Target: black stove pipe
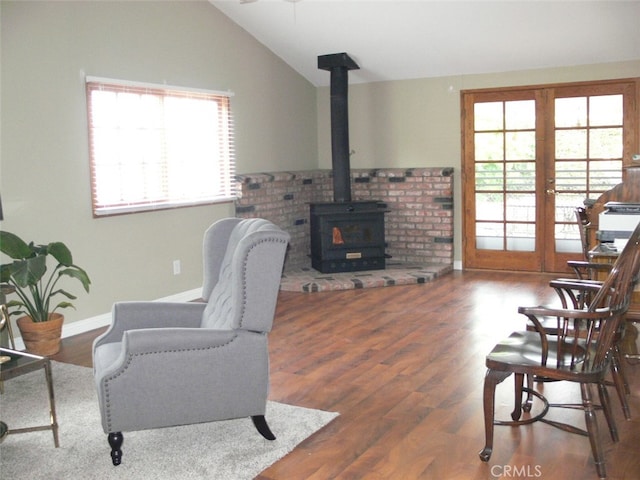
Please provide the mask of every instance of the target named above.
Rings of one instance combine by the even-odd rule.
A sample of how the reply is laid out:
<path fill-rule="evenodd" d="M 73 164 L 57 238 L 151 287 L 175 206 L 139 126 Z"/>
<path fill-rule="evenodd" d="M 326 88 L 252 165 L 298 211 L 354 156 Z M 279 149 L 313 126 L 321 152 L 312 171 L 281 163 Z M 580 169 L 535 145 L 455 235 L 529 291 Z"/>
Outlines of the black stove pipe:
<path fill-rule="evenodd" d="M 330 71 L 331 75 L 330 80 L 331 134 L 333 181 L 334 191 L 334 202 L 351 202 L 349 129 L 348 118 L 348 71 L 360 68 L 346 53 L 333 54 L 318 56 L 318 68 Z"/>

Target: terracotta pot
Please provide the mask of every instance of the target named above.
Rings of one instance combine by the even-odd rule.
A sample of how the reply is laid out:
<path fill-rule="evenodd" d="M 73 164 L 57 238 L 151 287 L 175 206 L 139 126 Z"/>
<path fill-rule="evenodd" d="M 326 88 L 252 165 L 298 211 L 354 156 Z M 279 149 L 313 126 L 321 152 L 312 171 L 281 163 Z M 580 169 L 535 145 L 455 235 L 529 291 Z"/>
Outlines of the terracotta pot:
<path fill-rule="evenodd" d="M 49 320 L 45 322 L 33 322 L 30 316 L 21 317 L 17 319 L 17 325 L 21 333 L 21 336 L 28 352 L 38 355 L 47 356 L 53 355 L 59 352 L 60 348 L 62 327 L 64 319 L 63 315 L 58 313 L 54 313 L 49 315 Z"/>

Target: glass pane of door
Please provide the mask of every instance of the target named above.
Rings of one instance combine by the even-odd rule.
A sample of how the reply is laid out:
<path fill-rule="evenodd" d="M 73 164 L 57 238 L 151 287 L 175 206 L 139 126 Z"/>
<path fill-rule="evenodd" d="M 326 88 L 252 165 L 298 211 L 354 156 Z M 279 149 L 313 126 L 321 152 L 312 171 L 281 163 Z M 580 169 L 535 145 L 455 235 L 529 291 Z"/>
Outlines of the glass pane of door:
<path fill-rule="evenodd" d="M 475 227 L 475 248 L 481 250 L 522 251 L 530 252 L 535 250 L 536 193 L 535 189 L 536 173 L 536 115 L 535 100 L 515 100 L 511 101 L 483 102 L 474 104 L 475 199 L 476 212 Z"/>
<path fill-rule="evenodd" d="M 623 94 L 587 96 L 556 97 L 554 103 L 555 115 L 555 175 L 549 182 L 553 188 L 555 199 L 554 242 L 556 252 L 577 253 L 582 252 L 580 237 L 575 215 L 575 208 L 583 206 L 585 199 L 596 199 L 604 192 L 622 181 L 623 132 Z"/>

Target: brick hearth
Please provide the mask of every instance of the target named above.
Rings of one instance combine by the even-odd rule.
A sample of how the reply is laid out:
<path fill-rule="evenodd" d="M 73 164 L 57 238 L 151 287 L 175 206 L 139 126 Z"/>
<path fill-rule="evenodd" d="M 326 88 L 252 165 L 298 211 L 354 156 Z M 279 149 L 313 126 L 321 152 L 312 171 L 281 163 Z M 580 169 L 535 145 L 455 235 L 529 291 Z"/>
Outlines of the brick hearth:
<path fill-rule="evenodd" d="M 395 264 L 390 262 L 385 270 L 378 270 L 324 274 L 309 267 L 304 267 L 299 269 L 287 270 L 282 277 L 280 290 L 298 292 L 314 292 L 369 288 L 428 283 L 453 270 L 451 266 L 439 265 L 424 266 Z"/>
<path fill-rule="evenodd" d="M 386 253 L 391 256 L 388 264 L 403 271 L 397 274 L 404 279 L 408 268 L 429 271 L 451 271 L 453 262 L 453 168 L 372 169 L 351 169 L 352 197 L 354 201 L 375 200 L 385 203 L 389 211 L 385 217 Z M 243 174 L 237 176 L 239 197 L 236 203 L 236 216 L 242 218 L 266 218 L 290 233 L 291 242 L 285 265 L 285 274 L 303 276 L 314 270 L 310 268 L 309 206 L 310 202 L 332 202 L 332 170 L 308 171 Z M 384 282 L 383 277 L 391 277 L 389 268 L 379 274 L 374 286 L 384 283 L 401 284 L 402 280 Z M 366 282 L 371 279 L 372 272 L 360 272 Z M 332 277 L 340 277 L 346 274 L 333 274 Z M 353 272 L 347 276 L 357 278 Z"/>

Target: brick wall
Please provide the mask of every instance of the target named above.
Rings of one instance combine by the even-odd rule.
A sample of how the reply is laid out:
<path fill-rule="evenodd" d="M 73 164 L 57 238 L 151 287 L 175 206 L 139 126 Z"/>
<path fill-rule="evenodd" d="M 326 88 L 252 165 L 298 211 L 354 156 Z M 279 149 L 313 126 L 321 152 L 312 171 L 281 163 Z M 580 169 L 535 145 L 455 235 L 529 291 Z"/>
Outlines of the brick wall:
<path fill-rule="evenodd" d="M 385 216 L 386 253 L 393 257 L 388 262 L 426 265 L 430 264 L 453 265 L 453 168 L 412 168 L 408 169 L 351 169 L 352 197 L 353 201 L 366 200 L 376 200 L 386 204 L 389 211 Z M 236 216 L 243 218 L 259 217 L 268 219 L 290 233 L 291 245 L 286 262 L 286 269 L 310 266 L 309 202 L 333 202 L 331 170 L 304 171 L 246 174 L 237 176 L 239 197 L 236 203 Z"/>

